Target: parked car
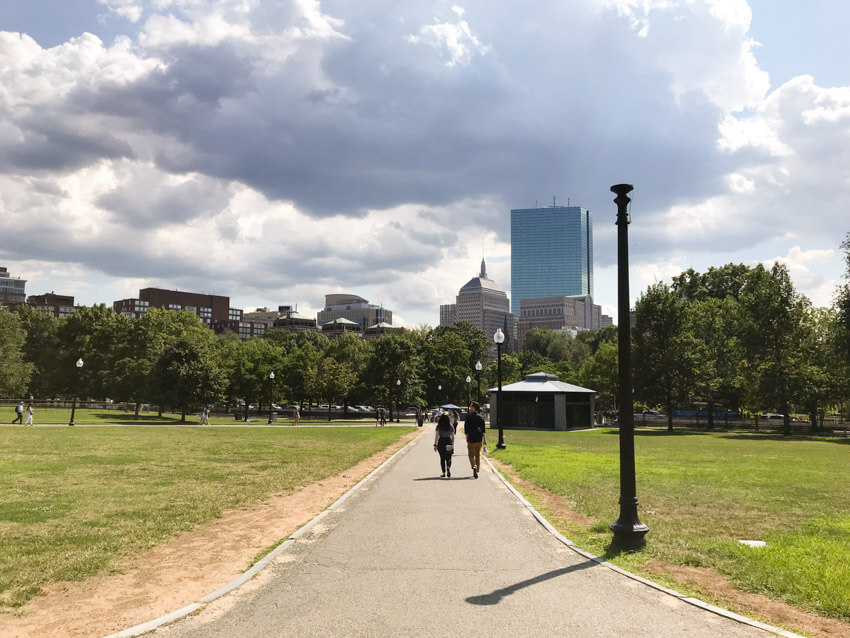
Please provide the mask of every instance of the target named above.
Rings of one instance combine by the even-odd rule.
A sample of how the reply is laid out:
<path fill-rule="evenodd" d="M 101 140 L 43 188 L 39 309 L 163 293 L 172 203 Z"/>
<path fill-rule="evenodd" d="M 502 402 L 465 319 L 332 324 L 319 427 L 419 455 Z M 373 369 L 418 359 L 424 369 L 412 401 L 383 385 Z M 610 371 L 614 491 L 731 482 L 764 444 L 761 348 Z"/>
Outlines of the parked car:
<path fill-rule="evenodd" d="M 782 420 L 784 419 L 784 415 L 776 413 L 767 413 L 760 415 L 760 418 L 770 420 Z"/>
<path fill-rule="evenodd" d="M 645 410 L 640 413 L 636 413 L 634 416 L 647 420 L 654 419 L 663 419 L 667 416 L 656 411 L 649 410 Z"/>

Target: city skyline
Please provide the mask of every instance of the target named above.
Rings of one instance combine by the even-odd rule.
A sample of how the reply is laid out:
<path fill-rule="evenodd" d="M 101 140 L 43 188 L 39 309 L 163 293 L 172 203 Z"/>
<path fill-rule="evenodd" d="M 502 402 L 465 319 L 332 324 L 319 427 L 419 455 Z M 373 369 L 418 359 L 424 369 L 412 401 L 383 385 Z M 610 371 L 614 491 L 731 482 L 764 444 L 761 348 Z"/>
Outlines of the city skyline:
<path fill-rule="evenodd" d="M 594 214 L 594 301 L 616 320 L 615 214 L 610 184 L 634 183 L 630 250 L 632 301 L 650 285 L 692 267 L 699 271 L 728 263 L 787 263 L 796 287 L 817 305 L 829 305 L 844 270 L 838 245 L 849 229 L 846 149 L 850 144 L 850 45 L 841 29 L 850 17 L 850 4 L 836 0 L 804 5 L 786 0 L 607 0 L 497 7 L 479 0 L 449 4 L 308 3 L 66 0 L 60 9 L 47 0 L 10 0 L 0 5 L 4 132 L 0 137 L 0 212 L 4 221 L 0 263 L 27 282 L 28 294 L 67 293 L 85 305 L 132 297 L 140 288 L 157 287 L 229 295 L 238 308 L 296 303 L 309 315 L 321 310 L 325 293 L 354 291 L 395 311 L 394 325 L 439 324 L 436 310 L 486 255 L 491 278 L 511 290 L 509 211 L 553 200 L 583 207 Z"/>

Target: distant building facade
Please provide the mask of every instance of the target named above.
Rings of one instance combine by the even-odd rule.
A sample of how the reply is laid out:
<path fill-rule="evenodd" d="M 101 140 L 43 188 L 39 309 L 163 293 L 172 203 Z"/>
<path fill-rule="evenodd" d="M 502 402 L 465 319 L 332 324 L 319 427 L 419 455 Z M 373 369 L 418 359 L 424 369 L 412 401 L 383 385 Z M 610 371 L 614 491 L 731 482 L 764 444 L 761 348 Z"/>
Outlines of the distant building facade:
<path fill-rule="evenodd" d="M 274 320 L 272 325 L 274 329 L 283 329 L 295 333 L 307 331 L 318 331 L 317 323 L 316 319 L 308 317 L 299 313 L 290 306 L 279 306 L 279 317 Z"/>
<path fill-rule="evenodd" d="M 507 294 L 492 280 L 487 276 L 485 259 L 482 259 L 480 274 L 474 277 L 459 290 L 455 304 L 445 304 L 440 306 L 440 325 L 449 325 L 461 322 L 467 322 L 481 329 L 490 341 L 498 328 L 502 329 L 506 337 L 502 348 L 505 353 L 515 351 L 517 320 L 511 312 Z"/>
<path fill-rule="evenodd" d="M 11 277 L 6 267 L 0 267 L 0 305 L 5 305 L 22 304 L 26 302 L 26 297 L 25 288 L 27 281 L 17 277 Z"/>
<path fill-rule="evenodd" d="M 370 304 L 368 300 L 353 294 L 327 294 L 325 298 L 325 308 L 317 313 L 317 323 L 322 326 L 336 319 L 345 319 L 358 324 L 362 333 L 368 327 L 381 323 L 392 324 L 392 311 L 386 309 L 381 305 Z"/>
<path fill-rule="evenodd" d="M 520 303 L 520 313 L 517 338 L 521 348 L 526 334 L 531 328 L 548 328 L 558 331 L 567 331 L 573 334 L 577 331 L 597 329 L 612 323 L 611 318 L 601 313 L 601 306 L 594 304 L 590 295 L 581 297 L 558 296 L 526 299 L 522 299 Z"/>
<path fill-rule="evenodd" d="M 254 326 L 240 326 L 239 322 L 243 322 L 242 309 L 230 308 L 230 297 L 156 288 L 145 288 L 140 290 L 138 298 L 124 299 L 113 302 L 113 310 L 118 313 L 137 318 L 144 314 L 151 308 L 157 308 L 169 310 L 184 310 L 195 313 L 203 324 L 219 332 L 231 330 L 241 335 L 246 334 L 257 336 L 265 331 L 265 323 Z"/>
<path fill-rule="evenodd" d="M 555 206 L 511 210 L 511 310 L 518 318 L 521 314 L 521 300 L 560 296 L 593 296 L 593 227 L 591 211 L 575 206 Z"/>
<path fill-rule="evenodd" d="M 30 295 L 27 299 L 27 304 L 51 313 L 55 317 L 59 318 L 67 316 L 74 313 L 77 309 L 74 302 L 75 300 L 73 296 L 63 295 L 58 295 L 52 292 L 41 295 Z"/>

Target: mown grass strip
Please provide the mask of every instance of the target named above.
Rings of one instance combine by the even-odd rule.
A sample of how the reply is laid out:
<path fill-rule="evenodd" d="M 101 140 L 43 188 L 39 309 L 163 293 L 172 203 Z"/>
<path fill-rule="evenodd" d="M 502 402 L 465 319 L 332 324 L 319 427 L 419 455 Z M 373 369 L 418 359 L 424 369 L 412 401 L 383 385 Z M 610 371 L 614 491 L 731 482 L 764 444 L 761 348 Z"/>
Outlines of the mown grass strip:
<path fill-rule="evenodd" d="M 161 428 L 139 427 L 29 428 L 3 428 L 0 443 L 0 611 L 10 611 L 26 603 L 48 582 L 80 579 L 116 568 L 120 562 L 185 531 L 219 516 L 226 510 L 260 500 L 271 494 L 285 493 L 336 474 L 394 443 L 413 428 Z"/>
<path fill-rule="evenodd" d="M 618 431 L 608 429 L 572 433 L 508 431 L 508 449 L 494 452 L 497 459 L 512 466 L 518 476 L 568 500 L 574 510 L 592 522 L 559 519 L 551 520 L 560 531 L 580 546 L 637 573 L 653 557 L 673 564 L 713 568 L 731 579 L 742 590 L 762 594 L 829 617 L 850 621 L 850 494 L 850 481 L 846 473 L 850 447 L 846 441 L 730 433 L 636 433 L 637 490 L 641 520 L 651 528 L 646 549 L 641 553 L 613 555 L 605 552 L 611 536 L 608 526 L 618 516 Z M 740 539 L 767 540 L 765 549 L 741 546 Z"/>

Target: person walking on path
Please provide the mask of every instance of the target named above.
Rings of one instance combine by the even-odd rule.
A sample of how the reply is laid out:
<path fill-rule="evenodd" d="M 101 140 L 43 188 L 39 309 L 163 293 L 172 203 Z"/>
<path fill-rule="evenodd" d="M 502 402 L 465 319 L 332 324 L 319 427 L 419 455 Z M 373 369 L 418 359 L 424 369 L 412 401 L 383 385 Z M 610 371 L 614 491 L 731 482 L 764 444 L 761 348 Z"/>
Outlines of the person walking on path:
<path fill-rule="evenodd" d="M 451 465 L 454 446 L 455 435 L 448 415 L 442 415 L 438 421 L 435 430 L 434 449 L 440 453 L 441 477 L 451 477 Z"/>
<path fill-rule="evenodd" d="M 30 426 L 34 425 L 33 422 L 33 414 L 34 412 L 32 404 L 29 404 L 27 410 L 27 414 L 26 421 L 23 425 L 30 425 Z"/>
<path fill-rule="evenodd" d="M 451 418 L 452 424 L 452 429 L 456 435 L 459 423 L 459 411 L 453 409 Z"/>
<path fill-rule="evenodd" d="M 16 413 L 16 417 L 11 423 L 13 424 L 17 422 L 23 423 L 23 413 L 24 411 L 23 402 L 19 402 L 15 409 Z"/>
<path fill-rule="evenodd" d="M 300 423 L 300 411 L 298 407 L 294 408 L 293 423 L 294 426 L 298 426 Z"/>
<path fill-rule="evenodd" d="M 464 432 L 466 436 L 469 460 L 473 471 L 473 477 L 477 480 L 481 461 L 480 453 L 482 445 L 486 446 L 485 423 L 479 413 L 480 405 L 476 402 L 471 402 L 468 414 L 464 424 Z"/>

